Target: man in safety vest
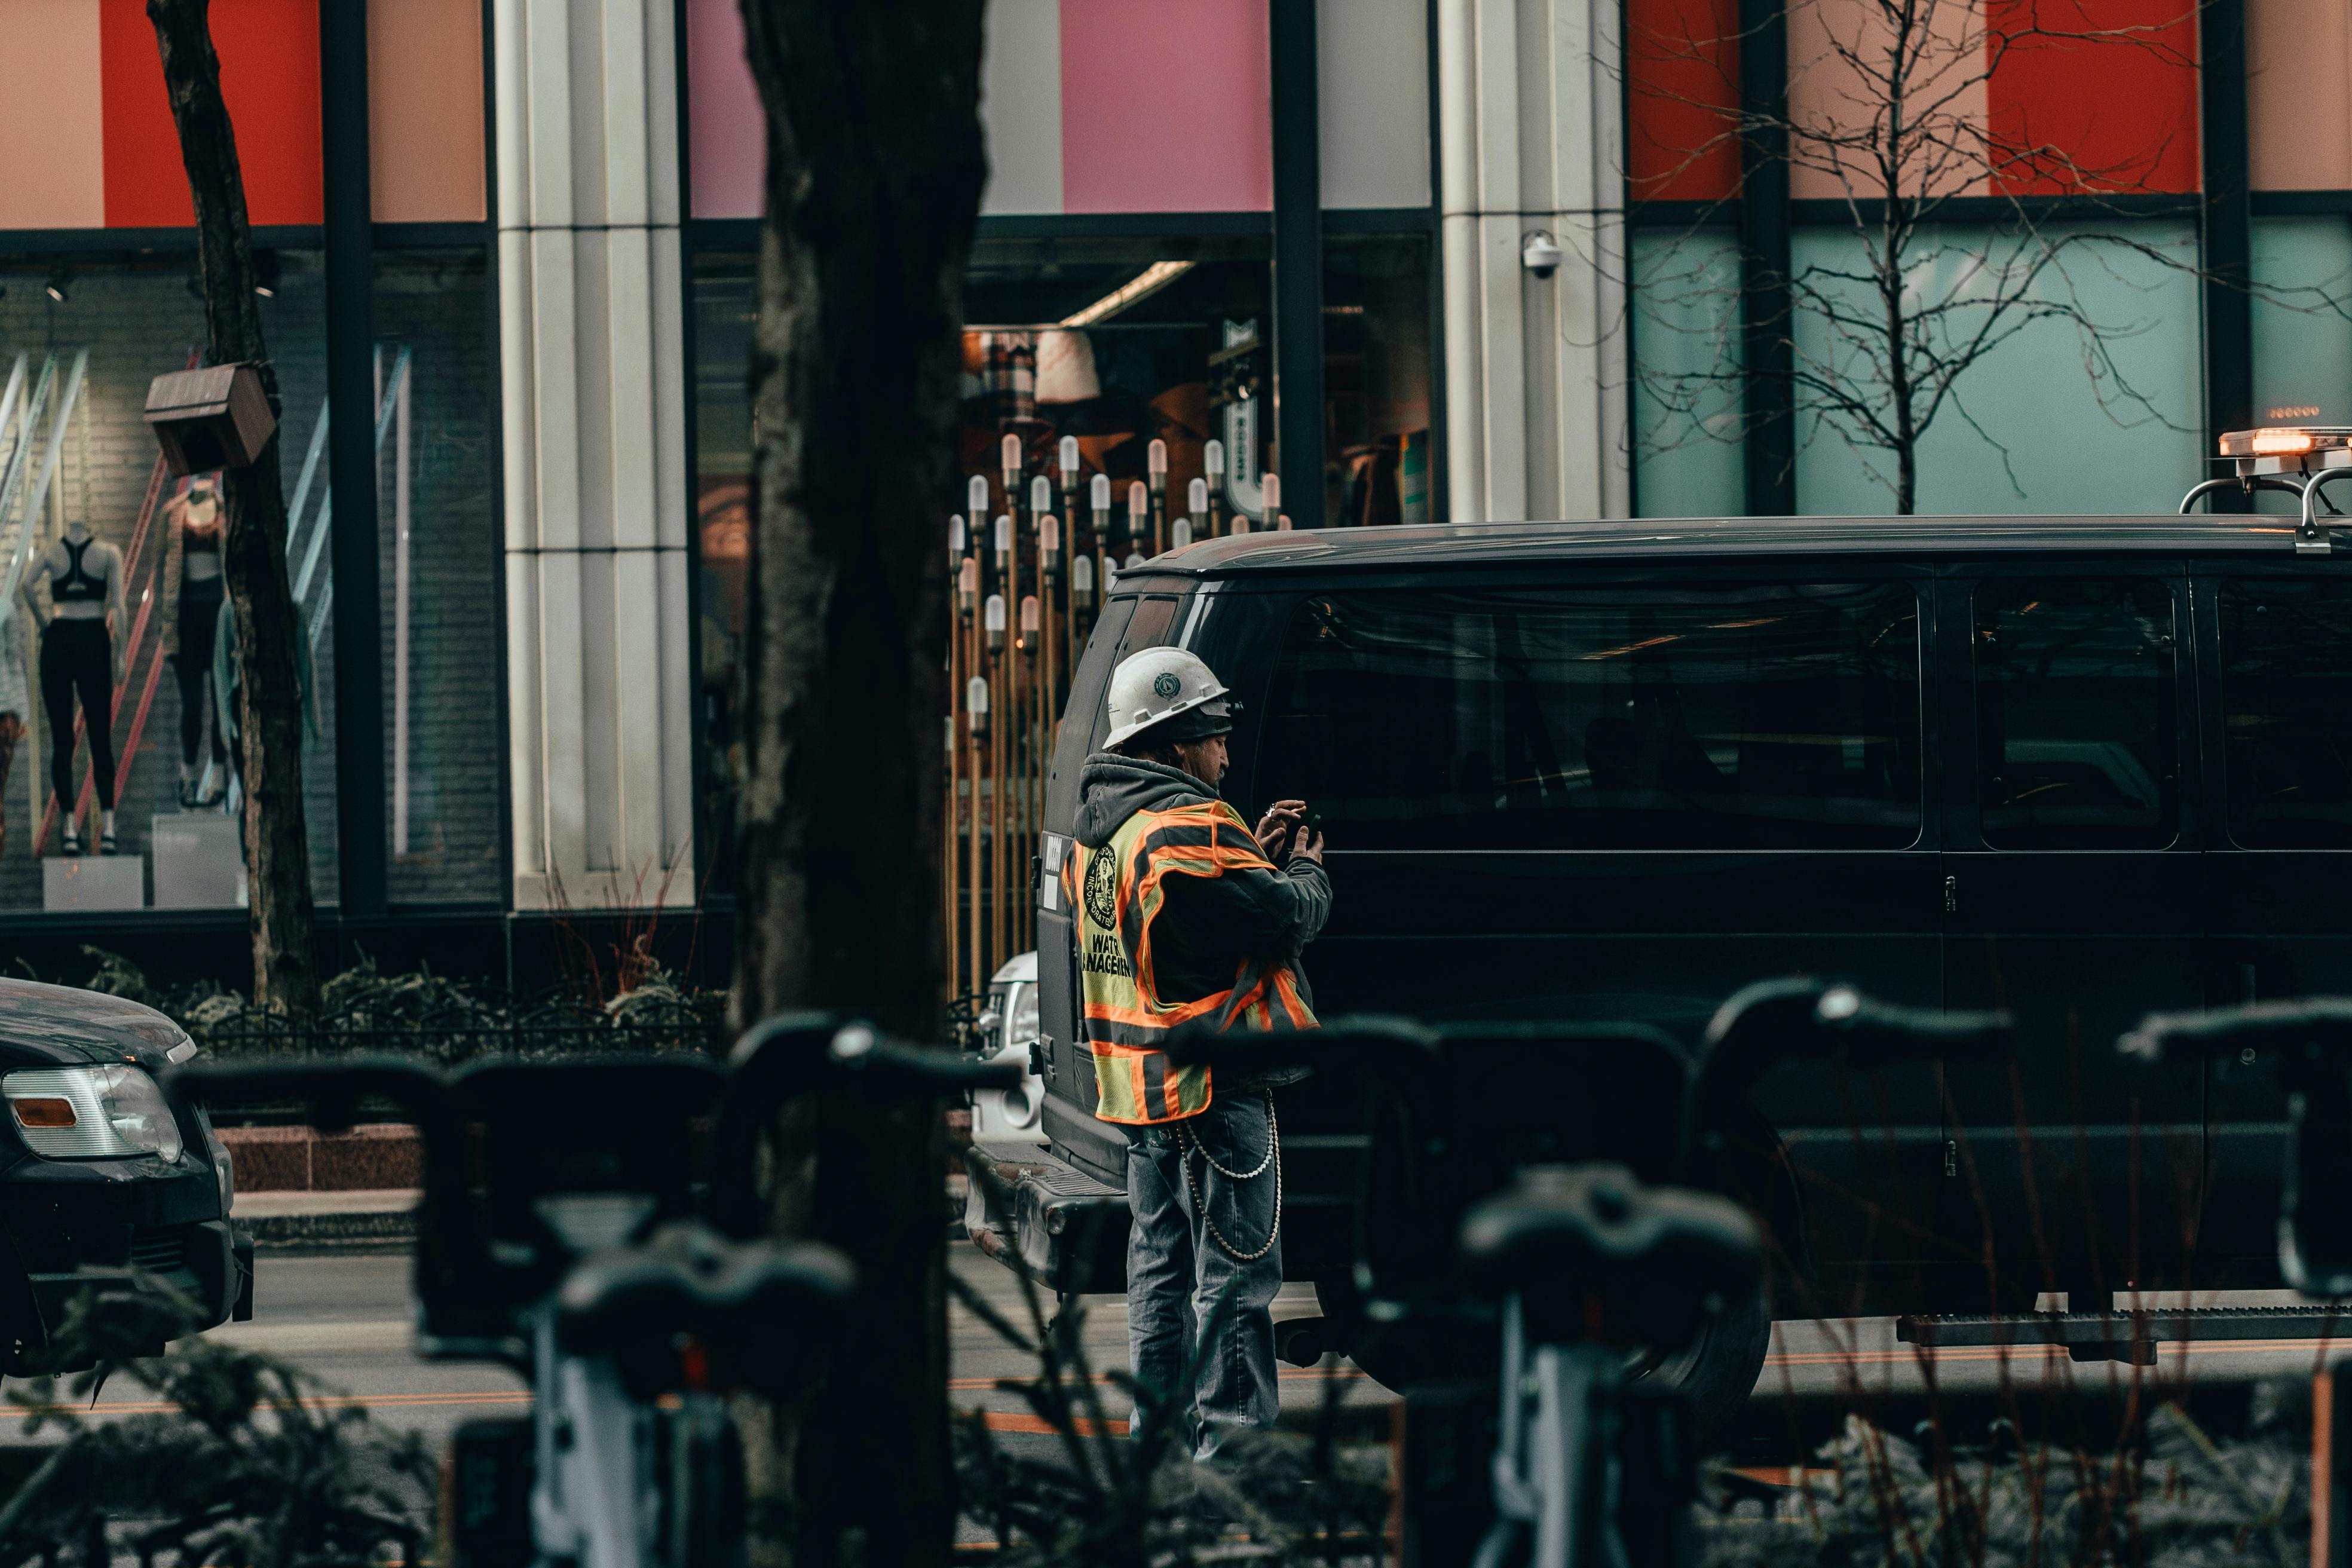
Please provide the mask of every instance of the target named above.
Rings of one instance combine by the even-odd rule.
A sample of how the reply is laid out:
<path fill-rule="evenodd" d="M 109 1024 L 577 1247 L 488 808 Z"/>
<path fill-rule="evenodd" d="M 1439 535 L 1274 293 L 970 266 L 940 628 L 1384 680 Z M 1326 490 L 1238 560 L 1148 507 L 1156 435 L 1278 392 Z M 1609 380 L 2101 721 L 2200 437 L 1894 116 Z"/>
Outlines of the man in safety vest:
<path fill-rule="evenodd" d="M 1207 1458 L 1235 1426 L 1271 1427 L 1279 1411 L 1270 1306 L 1281 1283 L 1279 1140 L 1270 1089 L 1300 1075 L 1172 1066 L 1161 1048 L 1171 1029 L 1204 1019 L 1220 1028 L 1296 1029 L 1317 1026 L 1297 955 L 1323 927 L 1331 901 L 1320 833 L 1305 824 L 1303 801 L 1277 800 L 1254 830 L 1220 797 L 1234 704 L 1200 658 L 1164 647 L 1133 653 L 1111 675 L 1108 748 L 1085 762 L 1074 851 L 1063 872 L 1078 933 L 1084 1033 L 1096 1068 L 1097 1116 L 1126 1128 L 1131 1227 L 1127 1283 L 1131 1365 L 1137 1379 L 1169 1397 L 1196 1457 Z M 1189 1392 L 1178 1386 L 1197 1347 L 1196 1376 Z M 1202 1326 L 1214 1323 L 1213 1342 L 1195 1345 Z"/>

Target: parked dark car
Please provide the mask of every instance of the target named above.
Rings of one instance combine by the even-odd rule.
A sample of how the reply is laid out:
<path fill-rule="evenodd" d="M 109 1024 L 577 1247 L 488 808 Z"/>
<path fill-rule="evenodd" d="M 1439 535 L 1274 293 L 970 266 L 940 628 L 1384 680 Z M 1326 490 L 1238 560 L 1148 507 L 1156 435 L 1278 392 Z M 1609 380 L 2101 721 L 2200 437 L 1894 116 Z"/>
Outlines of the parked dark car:
<path fill-rule="evenodd" d="M 166 1067 L 194 1056 L 196 1048 L 178 1025 L 151 1008 L 100 993 L 7 980 L 0 982 L 0 1093 L 10 1108 L 0 1140 L 0 1328 L 7 1339 L 3 1369 L 10 1375 L 64 1369 L 47 1352 L 50 1336 L 90 1269 L 131 1269 L 175 1289 L 197 1306 L 202 1328 L 253 1315 L 253 1244 L 230 1223 L 233 1181 L 230 1162 L 202 1110 L 181 1100 L 163 1086 Z"/>
<path fill-rule="evenodd" d="M 1078 1257 L 1055 1210 L 1122 1183 L 1123 1134 L 1090 1115 L 1094 1078 L 1076 1025 L 1070 923 L 1052 888 L 1113 664 L 1136 647 L 1177 643 L 1201 654 L 1245 702 L 1224 795 L 1249 818 L 1276 796 L 1304 796 L 1325 820 L 1336 909 L 1306 960 L 1319 1013 L 1647 1022 L 1694 1044 L 1712 1008 L 1748 982 L 1803 973 L 1849 980 L 1896 1004 L 2015 1010 L 2021 1039 L 2014 1068 L 1957 1065 L 1864 1078 L 1788 1068 L 1757 1091 L 1759 1166 L 1749 1182 L 1781 1245 L 1773 1309 L 1780 1316 L 2002 1309 L 2143 1285 L 2273 1286 L 2282 1102 L 2252 1064 L 2129 1068 L 2113 1043 L 2142 1013 L 2352 988 L 2352 549 L 2296 551 L 2292 525 L 2262 517 L 1747 520 L 1391 528 L 1252 535 L 1205 542 L 1121 574 L 1076 677 L 1049 785 L 1038 931 L 1048 1152 L 1006 1151 L 1013 1213 L 974 1203 L 970 1224 L 983 1244 L 1083 1289 L 1120 1289 L 1115 1245 Z M 1344 1291 L 1355 1131 L 1348 1098 L 1313 1082 L 1284 1093 L 1287 1273 Z"/>

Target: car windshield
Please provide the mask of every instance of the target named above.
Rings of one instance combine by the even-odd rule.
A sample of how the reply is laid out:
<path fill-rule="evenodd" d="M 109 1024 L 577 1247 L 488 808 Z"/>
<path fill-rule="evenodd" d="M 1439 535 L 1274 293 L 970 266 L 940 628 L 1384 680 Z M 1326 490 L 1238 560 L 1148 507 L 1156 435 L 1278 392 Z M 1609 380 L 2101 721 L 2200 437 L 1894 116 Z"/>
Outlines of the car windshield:
<path fill-rule="evenodd" d="M 1334 848 L 1431 849 L 1905 847 L 1918 836 L 1920 805 L 1917 597 L 1908 583 L 1832 583 L 1667 590 L 1651 586 L 1319 594 L 1299 605 L 1287 627 L 1272 684 L 1256 782 L 1260 796 L 1302 795 L 1332 826 Z"/>

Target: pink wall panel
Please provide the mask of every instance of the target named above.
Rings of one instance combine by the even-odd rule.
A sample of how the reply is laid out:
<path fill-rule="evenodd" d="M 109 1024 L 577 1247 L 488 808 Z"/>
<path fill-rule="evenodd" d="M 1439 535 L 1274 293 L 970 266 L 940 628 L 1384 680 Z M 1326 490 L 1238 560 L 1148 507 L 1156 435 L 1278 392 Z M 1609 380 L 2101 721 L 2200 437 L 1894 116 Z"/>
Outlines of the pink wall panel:
<path fill-rule="evenodd" d="M 378 4 L 368 7 L 371 194 L 374 219 L 380 222 L 479 222 L 487 213 L 481 13 L 480 0 L 399 0 L 397 6 Z"/>
<path fill-rule="evenodd" d="M 1263 0 L 1061 0 L 1061 58 L 1064 211 L 1074 213 L 1270 210 L 1272 184 L 1267 12 Z"/>
<path fill-rule="evenodd" d="M 729 218 L 759 216 L 763 209 L 764 119 L 746 58 L 740 0 L 688 0 L 689 121 L 691 171 L 690 209 L 697 217 Z"/>
<path fill-rule="evenodd" d="M 2352 189 L 2352 6 L 2344 0 L 2250 0 L 2247 10 L 2249 79 L 2248 110 L 2252 184 L 2256 190 Z"/>
<path fill-rule="evenodd" d="M 0 228 L 96 227 L 105 223 L 100 80 L 100 30 L 98 0 L 0 0 L 0 80 L 8 84 L 0 96 Z"/>
<path fill-rule="evenodd" d="M 1886 95 L 1867 72 L 1892 55 L 1895 40 L 1894 22 L 1875 5 L 1792 5 L 1788 13 L 1788 91 L 1791 117 L 1816 135 L 1797 141 L 1798 157 L 1790 170 L 1790 195 L 1799 200 L 1885 196 L 1885 178 L 1869 152 L 1853 144 L 1886 122 Z M 1920 150 L 1901 176 L 1906 193 L 1938 196 L 1988 195 L 1988 171 L 1981 158 L 1952 154 L 1974 151 L 1984 134 L 1988 113 L 1984 21 L 1980 7 L 1944 3 L 1927 11 L 1925 39 L 1916 46 L 1906 94 L 1915 104 L 1926 105 L 1913 144 Z"/>

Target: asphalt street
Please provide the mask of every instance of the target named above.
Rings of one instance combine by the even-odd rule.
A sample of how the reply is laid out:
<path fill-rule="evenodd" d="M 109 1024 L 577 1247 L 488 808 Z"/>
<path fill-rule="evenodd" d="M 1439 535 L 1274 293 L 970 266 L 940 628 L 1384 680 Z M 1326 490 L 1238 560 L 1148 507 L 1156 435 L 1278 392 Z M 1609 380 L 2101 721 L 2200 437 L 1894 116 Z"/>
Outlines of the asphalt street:
<path fill-rule="evenodd" d="M 519 1414 L 528 1408 L 529 1392 L 515 1373 L 495 1365 L 425 1362 L 415 1354 L 405 1256 L 263 1256 L 254 1322 L 214 1330 L 214 1337 L 281 1356 L 313 1376 L 323 1393 L 349 1397 L 391 1427 L 415 1432 L 436 1447 L 470 1416 Z M 2309 1373 L 2329 1352 L 2325 1341 L 2297 1340 L 2165 1346 L 2158 1366 L 2137 1369 L 2108 1363 L 2076 1363 L 2040 1350 L 1950 1349 L 1932 1356 L 1935 1381 L 1945 1395 L 2021 1390 L 2124 1391 L 2136 1377 L 2149 1393 Z M 1896 1340 L 1892 1320 L 1782 1323 L 1751 1408 L 1749 1426 L 1767 1433 L 1783 1425 L 1774 1405 L 1823 1409 L 1843 1401 L 1916 1395 L 1927 1389 L 1927 1357 Z M 950 1308 L 951 1399 L 959 1408 L 983 1411 L 988 1425 L 1012 1445 L 1043 1441 L 1044 1428 L 1018 1394 L 996 1385 L 1034 1374 L 1034 1359 L 959 1303 Z M 1331 1398 L 1359 1430 L 1385 1431 L 1392 1394 L 1336 1356 L 1315 1369 L 1283 1368 L 1285 1423 L 1307 1426 Z M 1027 1308 L 1014 1277 L 966 1245 L 950 1246 L 951 1266 L 992 1307 L 1017 1324 L 1026 1321 Z M 1098 1375 L 1124 1366 L 1125 1312 L 1122 1298 L 1087 1298 L 1084 1342 Z M 143 1390 L 120 1380 L 100 1393 L 99 1411 L 125 1414 L 154 1408 Z M 1287 1288 L 1276 1307 L 1278 1319 L 1315 1313 L 1311 1288 Z M 2202 1304 L 2281 1305 L 2283 1293 L 2200 1297 Z M 1801 1452 L 1763 1453 L 1751 1437 L 1742 1454 L 1759 1462 L 1801 1463 Z M 1106 1390 L 1106 1415 L 1120 1429 L 1126 1415 L 1115 1391 Z"/>
<path fill-rule="evenodd" d="M 415 1354 L 406 1256 L 265 1256 L 261 1260 L 255 1321 L 214 1330 L 212 1337 L 279 1355 L 310 1373 L 324 1389 L 352 1397 L 389 1425 L 440 1440 L 471 1415 L 515 1413 L 527 1407 L 528 1391 L 514 1373 L 492 1364 L 425 1362 Z M 2325 1341 L 2294 1340 L 2166 1346 L 2157 1367 L 2135 1370 L 2112 1363 L 2076 1363 L 2034 1348 L 1955 1348 L 1933 1354 L 1936 1381 L 1947 1392 L 1986 1392 L 2010 1386 L 2118 1387 L 2134 1376 L 2168 1385 L 2307 1374 L 2327 1352 Z M 1925 1392 L 1925 1356 L 1896 1340 L 1892 1319 L 1782 1322 L 1756 1396 L 1757 1402 Z M 958 1407 L 992 1412 L 992 1427 L 1014 1434 L 1034 1426 L 1020 1396 L 995 1384 L 1033 1374 L 1034 1360 L 961 1304 L 950 1305 L 951 1397 Z M 1373 1419 L 1394 1397 L 1382 1386 L 1335 1356 L 1313 1369 L 1282 1368 L 1286 1415 L 1302 1420 L 1320 1408 L 1335 1383 L 1343 1405 Z M 966 1245 L 952 1244 L 950 1265 L 985 1300 L 1017 1325 L 1027 1321 L 1022 1291 L 1014 1276 Z M 1122 1297 L 1086 1297 L 1086 1346 L 1098 1374 L 1124 1367 L 1126 1321 Z M 1317 1312 L 1311 1287 L 1293 1284 L 1276 1300 L 1277 1320 Z M 2199 1296 L 2203 1304 L 2266 1305 L 2292 1301 L 2284 1292 Z M 138 1408 L 144 1396 L 125 1384 L 102 1392 L 100 1410 Z"/>

